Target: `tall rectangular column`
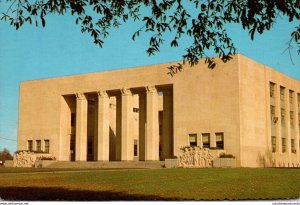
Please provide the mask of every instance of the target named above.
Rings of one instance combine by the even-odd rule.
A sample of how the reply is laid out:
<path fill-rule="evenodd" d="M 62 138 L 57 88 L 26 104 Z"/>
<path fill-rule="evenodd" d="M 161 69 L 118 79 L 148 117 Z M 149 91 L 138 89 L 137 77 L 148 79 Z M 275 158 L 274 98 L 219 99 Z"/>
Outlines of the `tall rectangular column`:
<path fill-rule="evenodd" d="M 300 144 L 299 146 L 300 140 L 300 124 L 299 122 L 300 118 L 299 120 L 300 115 L 299 117 L 300 109 L 300 103 L 297 102 L 300 101 L 300 95 L 295 92 L 294 93 L 294 110 L 295 118 L 294 116 L 295 121 L 294 119 L 295 137 L 295 145 L 296 153 L 299 157 L 300 155 Z"/>
<path fill-rule="evenodd" d="M 76 96 L 76 143 L 75 160 L 78 161 L 86 161 L 87 159 L 87 107 L 87 100 L 84 94 L 85 93 L 77 93 Z"/>
<path fill-rule="evenodd" d="M 121 145 L 122 127 L 122 99 L 121 95 L 117 95 L 116 98 L 116 132 L 115 149 L 115 160 L 117 161 L 121 161 Z"/>
<path fill-rule="evenodd" d="M 147 114 L 146 121 L 146 160 L 159 160 L 159 133 L 158 112 L 158 94 L 156 89 L 155 86 L 148 86 L 146 87 L 147 91 L 147 97 L 146 110 Z"/>
<path fill-rule="evenodd" d="M 133 104 L 133 99 L 131 91 L 128 89 L 124 88 L 121 90 L 122 94 L 122 109 L 121 120 L 122 118 L 121 127 L 122 131 L 121 132 L 121 160 L 124 161 L 129 161 L 133 160 L 133 151 L 134 147 L 133 132 L 134 134 L 133 127 L 133 107 L 132 102 Z"/>
<path fill-rule="evenodd" d="M 285 113 L 286 125 L 285 127 L 286 131 L 285 129 L 286 139 L 286 152 L 289 156 L 291 153 L 291 132 L 290 123 L 291 125 L 290 120 L 290 110 L 289 93 L 289 89 L 287 88 L 285 88 Z"/>
<path fill-rule="evenodd" d="M 104 91 L 99 91 L 97 92 L 98 96 L 98 143 L 98 153 L 97 157 L 98 161 L 109 161 L 109 98 L 106 92 Z"/>
<path fill-rule="evenodd" d="M 277 117 L 276 124 L 276 152 L 280 154 L 282 153 L 282 147 L 281 130 L 281 108 L 280 91 L 280 85 L 276 84 L 275 87 L 275 116 Z"/>
<path fill-rule="evenodd" d="M 139 160 L 141 161 L 145 161 L 145 150 L 146 146 L 145 142 L 146 130 L 146 94 L 145 92 L 141 92 L 140 94 L 139 92 Z"/>
<path fill-rule="evenodd" d="M 172 141 L 173 136 L 172 131 L 173 130 L 172 126 L 173 122 L 172 124 L 173 118 L 172 120 L 173 111 L 172 106 L 173 108 L 173 102 L 172 98 L 173 98 L 171 90 L 164 90 L 163 93 L 163 111 L 162 136 L 161 140 L 162 152 L 162 159 L 170 158 L 172 155 L 172 149 L 173 145 Z"/>
<path fill-rule="evenodd" d="M 94 161 L 98 161 L 98 106 L 99 102 L 97 98 L 96 101 L 94 109 L 94 135 L 93 152 L 93 157 Z"/>

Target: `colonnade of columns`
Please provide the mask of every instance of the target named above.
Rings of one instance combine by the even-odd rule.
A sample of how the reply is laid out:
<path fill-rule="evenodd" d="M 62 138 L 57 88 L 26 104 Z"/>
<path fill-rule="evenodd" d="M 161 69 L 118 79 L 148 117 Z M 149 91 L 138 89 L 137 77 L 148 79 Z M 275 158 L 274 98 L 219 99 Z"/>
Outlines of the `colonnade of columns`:
<path fill-rule="evenodd" d="M 159 160 L 159 134 L 158 99 L 159 97 L 158 92 L 155 86 L 146 86 L 137 93 L 139 96 L 139 160 Z M 116 99 L 116 131 L 117 141 L 115 146 L 116 150 L 116 160 L 127 161 L 133 160 L 133 144 L 134 140 L 133 135 L 133 92 L 127 88 L 120 89 L 120 94 L 115 95 Z M 97 91 L 98 101 L 97 99 L 96 119 L 97 126 L 95 128 L 95 141 L 97 150 L 96 161 L 110 161 L 109 157 L 110 121 L 109 117 L 110 101 L 108 91 L 100 90 L 102 91 Z M 76 150 L 75 161 L 86 161 L 87 155 L 87 131 L 88 99 L 84 93 L 76 93 Z M 170 157 L 172 154 L 172 128 L 172 90 L 167 90 L 163 92 L 163 132 L 161 140 L 161 144 L 163 152 L 162 154 L 164 158 Z"/>

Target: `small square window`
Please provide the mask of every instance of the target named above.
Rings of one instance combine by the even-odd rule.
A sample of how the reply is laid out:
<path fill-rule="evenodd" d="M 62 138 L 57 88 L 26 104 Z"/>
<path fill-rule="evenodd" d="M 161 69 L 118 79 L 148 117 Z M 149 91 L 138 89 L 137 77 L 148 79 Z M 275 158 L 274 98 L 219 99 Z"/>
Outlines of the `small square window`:
<path fill-rule="evenodd" d="M 27 146 L 29 151 L 33 151 L 33 141 L 32 140 L 28 140 L 27 142 Z"/>
<path fill-rule="evenodd" d="M 210 148 L 210 133 L 204 133 L 203 132 L 202 137 L 203 148 Z"/>
<path fill-rule="evenodd" d="M 214 134 L 216 135 L 216 147 L 220 149 L 224 149 L 224 133 L 222 132 Z"/>
<path fill-rule="evenodd" d="M 189 134 L 189 142 L 191 147 L 193 147 L 197 146 L 197 134 Z"/>
<path fill-rule="evenodd" d="M 41 150 L 41 140 L 36 140 L 36 151 L 40 152 Z"/>

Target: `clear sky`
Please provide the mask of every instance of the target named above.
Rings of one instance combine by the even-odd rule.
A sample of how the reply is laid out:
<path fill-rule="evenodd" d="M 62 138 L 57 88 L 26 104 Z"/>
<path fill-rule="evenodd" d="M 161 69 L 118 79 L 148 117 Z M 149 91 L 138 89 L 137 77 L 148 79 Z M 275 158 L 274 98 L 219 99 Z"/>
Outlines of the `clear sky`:
<path fill-rule="evenodd" d="M 76 25 L 73 17 L 69 16 L 48 16 L 46 19 L 46 27 L 25 26 L 17 31 L 6 22 L 0 21 L 0 91 L 1 95 L 0 100 L 0 151 L 5 147 L 12 152 L 16 151 L 17 147 L 18 109 L 19 87 L 20 82 L 28 80 L 85 73 L 116 69 L 169 62 L 180 61 L 185 48 L 183 40 L 178 48 L 170 48 L 167 43 L 162 48 L 160 53 L 150 57 L 145 53 L 148 43 L 146 36 L 148 35 L 143 35 L 135 41 L 131 41 L 131 36 L 141 25 L 129 23 L 117 30 L 111 31 L 110 36 L 105 40 L 104 49 L 94 45 L 90 35 L 80 33 L 80 26 Z M 291 61 L 288 52 L 282 53 L 287 47 L 287 42 L 290 38 L 290 34 L 296 25 L 296 22 L 292 23 L 280 19 L 272 30 L 256 37 L 255 41 L 251 41 L 247 31 L 243 31 L 239 25 L 228 25 L 228 29 L 239 53 L 243 54 L 261 63 L 269 66 L 291 77 L 300 81 L 300 58 L 297 54 L 296 47 L 292 51 L 294 65 Z"/>

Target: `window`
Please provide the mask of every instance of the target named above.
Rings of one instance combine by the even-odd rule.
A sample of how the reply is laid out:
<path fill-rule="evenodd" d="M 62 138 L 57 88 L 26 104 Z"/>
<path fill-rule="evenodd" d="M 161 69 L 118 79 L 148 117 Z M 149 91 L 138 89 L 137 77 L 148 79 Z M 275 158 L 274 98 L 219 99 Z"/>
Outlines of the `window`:
<path fill-rule="evenodd" d="M 134 142 L 134 156 L 138 156 L 138 140 L 135 139 Z"/>
<path fill-rule="evenodd" d="M 270 97 L 274 97 L 275 95 L 275 84 L 271 82 L 270 83 Z"/>
<path fill-rule="evenodd" d="M 293 128 L 294 126 L 294 112 L 292 111 L 290 111 L 290 124 Z"/>
<path fill-rule="evenodd" d="M 202 137 L 203 148 L 210 148 L 210 133 L 204 133 L 203 132 Z"/>
<path fill-rule="evenodd" d="M 139 108 L 133 108 L 133 112 L 138 113 L 139 113 Z"/>
<path fill-rule="evenodd" d="M 284 101 L 285 94 L 284 96 L 285 88 L 284 87 L 280 87 L 280 99 L 283 103 L 285 100 Z"/>
<path fill-rule="evenodd" d="M 284 125 L 285 125 L 285 109 L 283 108 L 281 108 L 281 124 Z"/>
<path fill-rule="evenodd" d="M 282 138 L 282 153 L 285 153 L 286 151 L 286 138 Z"/>
<path fill-rule="evenodd" d="M 41 140 L 36 140 L 36 151 L 40 152 L 41 150 Z"/>
<path fill-rule="evenodd" d="M 189 138 L 190 146 L 192 147 L 197 146 L 197 134 L 189 134 Z"/>
<path fill-rule="evenodd" d="M 214 134 L 216 135 L 216 147 L 220 149 L 224 149 L 224 133 L 222 132 Z"/>
<path fill-rule="evenodd" d="M 300 94 L 297 94 L 298 98 L 298 106 L 300 109 Z"/>
<path fill-rule="evenodd" d="M 290 107 L 293 107 L 294 103 L 294 97 L 293 96 L 294 92 L 291 90 L 289 90 L 289 99 Z"/>
<path fill-rule="evenodd" d="M 76 113 L 71 113 L 71 127 L 75 127 L 76 125 Z"/>
<path fill-rule="evenodd" d="M 50 145 L 49 140 L 45 140 L 44 143 L 44 147 L 45 145 L 44 149 L 45 153 L 49 153 L 50 147 Z"/>
<path fill-rule="evenodd" d="M 28 140 L 27 142 L 27 146 L 29 151 L 33 151 L 33 141 L 32 140 Z"/>
<path fill-rule="evenodd" d="M 291 139 L 291 151 L 292 153 L 296 153 L 295 144 L 295 140 L 293 139 Z"/>
<path fill-rule="evenodd" d="M 272 152 L 275 153 L 276 151 L 276 136 L 272 136 L 271 138 L 272 148 Z"/>
<path fill-rule="evenodd" d="M 275 114 L 275 106 L 271 105 L 270 108 L 271 121 L 272 120 L 274 120 Z"/>

